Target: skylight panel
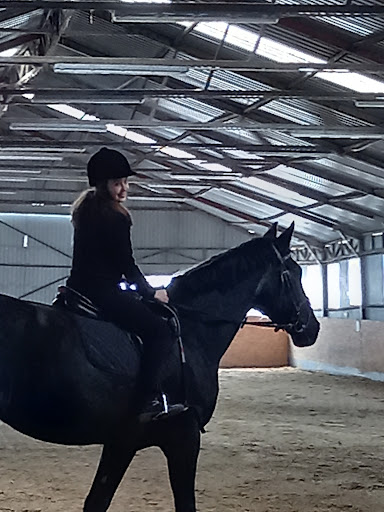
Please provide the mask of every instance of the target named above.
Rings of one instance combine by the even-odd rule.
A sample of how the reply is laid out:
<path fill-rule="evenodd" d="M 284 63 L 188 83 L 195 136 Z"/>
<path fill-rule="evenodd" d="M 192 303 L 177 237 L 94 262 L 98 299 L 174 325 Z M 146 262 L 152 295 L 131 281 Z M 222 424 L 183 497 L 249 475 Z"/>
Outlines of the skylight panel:
<path fill-rule="evenodd" d="M 85 113 L 85 112 L 79 109 L 69 106 L 71 105 L 63 104 L 48 104 L 47 106 L 52 109 L 79 120 L 80 120 L 84 117 Z"/>
<path fill-rule="evenodd" d="M 277 62 L 290 63 L 312 63 L 325 64 L 326 60 L 315 57 L 312 55 L 295 49 L 289 46 L 266 37 L 263 37 L 260 42 L 257 49 L 256 54 Z"/>
<path fill-rule="evenodd" d="M 11 57 L 16 55 L 20 48 L 20 46 L 17 46 L 0 52 L 0 56 L 5 57 Z"/>
<path fill-rule="evenodd" d="M 215 162 L 210 163 L 206 161 L 202 160 L 194 160 L 196 161 L 191 161 L 191 163 L 200 167 L 202 167 L 208 170 L 216 172 L 232 172 L 232 169 L 223 165 L 219 163 L 213 163 Z"/>
<path fill-rule="evenodd" d="M 98 116 L 90 115 L 85 113 L 81 120 L 86 121 L 100 121 L 100 118 L 96 117 Z"/>
<path fill-rule="evenodd" d="M 296 49 L 284 44 L 266 37 L 261 38 L 256 48 L 259 35 L 249 30 L 241 28 L 235 25 L 229 25 L 224 22 L 202 22 L 195 27 L 194 31 L 208 36 L 221 42 L 225 36 L 225 41 L 242 49 L 252 52 L 256 49 L 256 54 L 276 62 L 284 63 L 311 64 L 309 63 L 327 64 L 326 60 Z M 320 79 L 345 87 L 356 92 L 379 93 L 384 92 L 384 82 L 368 77 L 358 73 L 348 72 L 334 72 L 318 72 L 315 76 Z M 181 23 L 186 27 L 190 24 Z"/>
<path fill-rule="evenodd" d="M 125 136 L 126 138 L 138 143 L 151 144 L 155 144 L 158 142 L 157 141 L 153 139 L 135 132 L 133 131 L 128 130 Z"/>
<path fill-rule="evenodd" d="M 180 159 L 195 159 L 195 156 L 188 152 L 174 148 L 168 147 L 164 147 L 160 149 L 161 152 L 170 156 Z"/>
<path fill-rule="evenodd" d="M 111 124 L 107 124 L 106 126 L 108 131 L 111 133 L 112 133 L 123 138 L 125 138 L 126 135 L 128 131 L 127 129 L 117 125 Z"/>
<path fill-rule="evenodd" d="M 222 40 L 224 36 L 227 29 L 228 23 L 224 22 L 202 22 L 197 25 L 194 30 L 199 33 L 206 35 L 219 40 Z"/>
<path fill-rule="evenodd" d="M 384 93 L 384 83 L 376 79 L 370 78 L 358 73 L 352 72 L 336 73 L 332 73 L 320 72 L 316 74 L 316 77 L 333 83 L 347 88 L 357 92 L 366 93 Z"/>
<path fill-rule="evenodd" d="M 138 143 L 147 144 L 156 144 L 157 142 L 156 140 L 126 129 L 126 128 L 113 124 L 109 123 L 106 125 L 107 131 L 115 135 L 131 140 Z"/>

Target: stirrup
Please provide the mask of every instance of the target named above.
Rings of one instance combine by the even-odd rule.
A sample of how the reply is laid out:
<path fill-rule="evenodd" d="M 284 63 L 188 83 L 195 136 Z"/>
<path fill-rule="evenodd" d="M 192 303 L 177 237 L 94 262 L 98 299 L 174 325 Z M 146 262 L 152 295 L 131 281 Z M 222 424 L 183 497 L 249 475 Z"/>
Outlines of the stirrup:
<path fill-rule="evenodd" d="M 140 423 L 148 423 L 152 421 L 164 420 L 180 414 L 188 410 L 188 406 L 184 404 L 180 403 L 174 404 L 169 404 L 168 399 L 165 393 L 161 393 L 160 400 L 158 399 L 153 400 L 149 408 L 140 413 L 138 418 Z"/>

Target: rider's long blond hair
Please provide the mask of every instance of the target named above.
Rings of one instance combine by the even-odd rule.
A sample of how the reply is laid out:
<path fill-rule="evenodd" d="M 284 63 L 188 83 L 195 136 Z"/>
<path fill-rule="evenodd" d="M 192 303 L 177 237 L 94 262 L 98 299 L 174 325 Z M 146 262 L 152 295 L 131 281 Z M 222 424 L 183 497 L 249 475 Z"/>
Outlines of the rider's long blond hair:
<path fill-rule="evenodd" d="M 81 193 L 79 197 L 73 202 L 71 209 L 72 222 L 76 228 L 76 223 L 79 216 L 85 209 L 89 215 L 98 212 L 108 215 L 112 211 L 116 211 L 121 213 L 126 216 L 131 220 L 130 214 L 127 208 L 120 203 L 112 199 L 107 188 L 107 181 L 100 182 L 95 188 L 87 189 Z"/>

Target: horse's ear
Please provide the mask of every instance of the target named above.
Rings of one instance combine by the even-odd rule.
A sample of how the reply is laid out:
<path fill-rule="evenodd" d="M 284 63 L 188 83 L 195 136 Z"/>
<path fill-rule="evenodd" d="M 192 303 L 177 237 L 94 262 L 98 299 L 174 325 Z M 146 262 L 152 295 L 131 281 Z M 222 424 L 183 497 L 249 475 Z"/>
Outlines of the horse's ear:
<path fill-rule="evenodd" d="M 289 249 L 291 240 L 293 234 L 294 228 L 294 222 L 292 222 L 290 226 L 278 237 L 278 245 L 280 249 L 283 253 Z"/>
<path fill-rule="evenodd" d="M 268 230 L 263 236 L 263 238 L 275 239 L 277 234 L 277 222 L 276 222 L 272 224 L 272 225 Z"/>

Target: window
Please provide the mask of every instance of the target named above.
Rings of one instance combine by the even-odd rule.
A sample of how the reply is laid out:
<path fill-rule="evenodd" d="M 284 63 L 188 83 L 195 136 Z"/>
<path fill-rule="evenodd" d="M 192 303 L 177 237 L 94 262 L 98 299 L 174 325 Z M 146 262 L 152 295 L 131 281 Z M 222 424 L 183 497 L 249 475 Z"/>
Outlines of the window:
<path fill-rule="evenodd" d="M 302 278 L 302 283 L 304 291 L 310 301 L 311 305 L 314 310 L 321 310 L 323 305 L 323 289 L 322 274 L 322 270 L 320 265 L 309 265 L 301 267 L 303 271 Z"/>
<path fill-rule="evenodd" d="M 361 306 L 362 302 L 361 277 L 361 271 L 360 258 L 355 258 L 348 260 L 348 286 L 349 306 Z"/>
<path fill-rule="evenodd" d="M 340 263 L 332 263 L 327 266 L 328 273 L 327 277 L 328 293 L 328 307 L 331 309 L 339 309 L 341 305 L 340 280 Z"/>

